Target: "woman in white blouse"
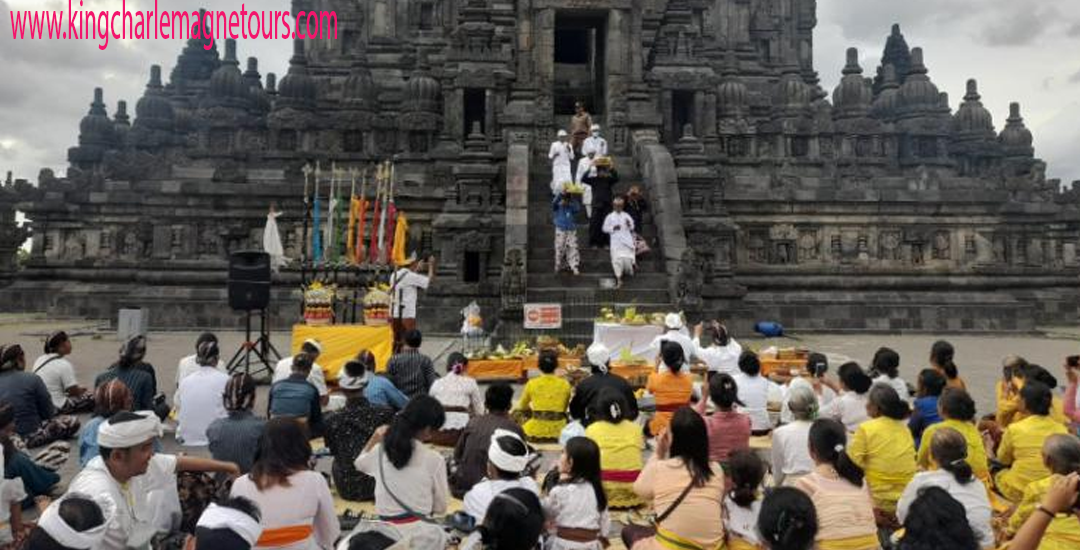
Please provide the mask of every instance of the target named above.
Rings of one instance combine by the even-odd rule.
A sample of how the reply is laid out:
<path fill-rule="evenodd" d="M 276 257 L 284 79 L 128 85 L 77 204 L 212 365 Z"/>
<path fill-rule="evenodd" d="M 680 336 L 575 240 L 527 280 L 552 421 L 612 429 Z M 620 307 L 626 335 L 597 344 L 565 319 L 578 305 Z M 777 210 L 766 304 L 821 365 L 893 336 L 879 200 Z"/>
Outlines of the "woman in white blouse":
<path fill-rule="evenodd" d="M 699 324 L 695 326 L 693 342 L 694 346 L 693 355 L 706 364 L 710 375 L 714 373 L 725 373 L 734 376 L 738 371 L 738 364 L 739 358 L 742 353 L 742 347 L 736 340 L 729 335 L 725 326 L 716 321 L 712 321 L 705 325 Z M 702 346 L 702 337 L 704 333 L 708 338 L 708 346 Z"/>
<path fill-rule="evenodd" d="M 476 380 L 466 375 L 468 360 L 462 353 L 454 352 L 447 358 L 447 374 L 433 383 L 428 394 L 438 400 L 443 406 L 446 418 L 441 429 L 433 434 L 429 442 L 441 446 L 454 447 L 462 431 L 468 423 L 471 416 L 484 414 L 484 399 Z"/>
<path fill-rule="evenodd" d="M 739 411 L 750 416 L 752 435 L 756 436 L 765 435 L 771 432 L 772 424 L 768 410 L 769 403 L 775 403 L 779 404 L 782 400 L 782 388 L 761 375 L 761 365 L 758 357 L 753 351 L 744 351 L 739 358 L 738 367 L 740 371 L 734 377 L 738 390 L 738 399 L 743 404 Z"/>
<path fill-rule="evenodd" d="M 841 392 L 840 396 L 821 408 L 820 417 L 833 419 L 843 423 L 848 433 L 854 433 L 858 426 L 869 419 L 866 406 L 869 391 L 873 384 L 872 380 L 856 362 L 849 362 L 840 366 L 838 370 L 840 385 L 833 389 Z M 835 386 L 835 382 L 822 380 L 831 386 Z"/>
<path fill-rule="evenodd" d="M 282 550 L 324 550 L 333 548 L 333 544 L 340 535 L 340 526 L 326 477 L 310 468 L 312 452 L 305 428 L 294 419 L 281 417 L 269 420 L 260 443 L 258 457 L 250 473 L 237 479 L 231 489 L 231 497 L 243 496 L 255 502 L 262 514 L 260 523 L 263 528 L 262 534 L 254 548 Z"/>

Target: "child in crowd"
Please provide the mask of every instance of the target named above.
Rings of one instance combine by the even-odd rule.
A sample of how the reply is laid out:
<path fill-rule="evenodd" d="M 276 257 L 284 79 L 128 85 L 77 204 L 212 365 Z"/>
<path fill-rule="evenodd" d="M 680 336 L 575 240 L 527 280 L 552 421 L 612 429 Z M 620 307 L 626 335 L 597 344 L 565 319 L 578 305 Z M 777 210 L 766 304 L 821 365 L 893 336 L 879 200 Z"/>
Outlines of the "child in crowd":
<path fill-rule="evenodd" d="M 725 373 L 715 373 L 708 379 L 709 395 L 717 410 L 710 415 L 706 415 L 706 407 L 709 400 L 701 399 L 695 407 L 696 411 L 704 417 L 709 434 L 710 461 L 725 463 L 732 452 L 749 448 L 749 441 L 751 433 L 751 421 L 748 416 L 734 410 L 735 405 L 743 405 L 738 399 L 738 388 L 733 378 Z"/>
<path fill-rule="evenodd" d="M 919 373 L 918 382 L 917 396 L 913 404 L 913 409 L 908 424 L 915 442 L 916 448 L 918 448 L 925 428 L 943 421 L 938 411 L 939 398 L 946 385 L 945 377 L 933 369 L 925 369 Z"/>
<path fill-rule="evenodd" d="M 601 550 L 607 546 L 607 535 L 610 525 L 607 500 L 601 478 L 601 450 L 595 442 L 585 437 L 576 437 L 569 439 L 559 461 L 559 482 L 542 501 L 545 513 L 553 528 L 544 550 Z"/>
<path fill-rule="evenodd" d="M 726 470 L 731 488 L 727 493 L 724 500 L 724 524 L 728 531 L 728 550 L 757 550 L 761 543 L 757 528 L 757 524 L 761 506 L 762 495 L 760 490 L 766 471 L 766 465 L 754 451 L 747 449 L 732 452 L 728 461 Z"/>
<path fill-rule="evenodd" d="M 642 501 L 633 490 L 633 485 L 643 466 L 642 453 L 645 447 L 643 432 L 639 426 L 624 417 L 627 406 L 621 392 L 611 387 L 602 389 L 598 395 L 594 408 L 589 414 L 593 420 L 586 429 L 586 437 L 596 442 L 601 452 L 601 475 L 609 506 L 613 508 L 633 508 L 641 505 Z"/>
<path fill-rule="evenodd" d="M 538 365 L 541 375 L 529 381 L 525 386 L 518 406 L 519 410 L 528 413 L 529 418 L 523 425 L 523 429 L 529 441 L 556 441 L 567 422 L 567 409 L 572 393 L 572 388 L 567 380 L 555 374 L 558 364 L 558 355 L 552 350 L 543 350 L 540 354 Z"/>

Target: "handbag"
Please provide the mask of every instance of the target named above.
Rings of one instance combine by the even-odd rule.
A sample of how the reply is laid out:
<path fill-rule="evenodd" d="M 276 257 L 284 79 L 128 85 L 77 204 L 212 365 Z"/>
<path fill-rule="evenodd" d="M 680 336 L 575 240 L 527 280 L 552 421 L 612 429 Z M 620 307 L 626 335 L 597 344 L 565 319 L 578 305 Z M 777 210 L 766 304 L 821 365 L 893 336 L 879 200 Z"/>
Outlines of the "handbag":
<path fill-rule="evenodd" d="M 621 537 L 626 548 L 631 548 L 638 541 L 652 537 L 657 534 L 657 526 L 663 521 L 671 515 L 674 511 L 683 501 L 694 486 L 694 481 L 692 480 L 688 485 L 672 503 L 659 515 L 650 518 L 650 525 L 643 525 L 629 524 L 624 527 L 621 532 Z"/>

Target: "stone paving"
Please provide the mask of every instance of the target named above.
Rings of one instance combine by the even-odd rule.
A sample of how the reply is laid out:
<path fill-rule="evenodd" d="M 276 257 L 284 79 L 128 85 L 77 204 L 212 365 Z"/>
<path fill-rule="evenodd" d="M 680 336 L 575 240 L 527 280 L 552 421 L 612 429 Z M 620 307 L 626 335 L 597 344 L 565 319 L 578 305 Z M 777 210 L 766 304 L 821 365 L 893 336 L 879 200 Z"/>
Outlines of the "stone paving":
<path fill-rule="evenodd" d="M 1010 353 L 1020 355 L 1044 366 L 1064 380 L 1060 367 L 1065 356 L 1080 353 L 1080 328 L 1067 327 L 1047 329 L 1036 335 L 943 336 L 957 348 L 956 361 L 981 414 L 993 410 L 994 384 L 999 374 L 1002 357 Z M 120 345 L 114 331 L 110 331 L 104 322 L 75 320 L 50 320 L 39 317 L 4 315 L 0 317 L 0 343 L 20 343 L 27 352 L 28 361 L 33 361 L 40 352 L 43 339 L 50 330 L 63 329 L 73 336 L 74 350 L 72 357 L 80 384 L 89 385 L 97 373 L 106 368 L 114 361 Z M 901 354 L 901 374 L 906 380 L 914 382 L 917 372 L 925 366 L 930 346 L 938 337 L 927 335 L 811 334 L 779 339 L 738 338 L 744 347 L 759 349 L 772 345 L 787 347 L 801 346 L 826 353 L 830 359 L 830 372 L 834 373 L 841 361 L 853 359 L 866 366 L 876 349 L 881 346 L 891 347 Z M 148 361 L 156 367 L 160 389 L 175 387 L 176 361 L 192 352 L 197 332 L 152 332 L 148 337 Z M 427 338 L 422 350 L 436 358 L 437 368 L 443 372 L 442 358 L 460 343 L 453 338 Z M 218 331 L 223 356 L 229 357 L 242 341 L 243 333 Z M 180 449 L 170 434 L 166 434 L 165 451 L 204 455 L 206 450 Z M 271 338 L 280 351 L 287 353 L 290 333 L 277 331 Z M 74 452 L 62 473 L 65 484 L 77 470 L 77 458 Z M 268 386 L 260 386 L 257 410 L 264 408 Z M 545 453 L 545 461 L 555 461 L 554 453 Z"/>

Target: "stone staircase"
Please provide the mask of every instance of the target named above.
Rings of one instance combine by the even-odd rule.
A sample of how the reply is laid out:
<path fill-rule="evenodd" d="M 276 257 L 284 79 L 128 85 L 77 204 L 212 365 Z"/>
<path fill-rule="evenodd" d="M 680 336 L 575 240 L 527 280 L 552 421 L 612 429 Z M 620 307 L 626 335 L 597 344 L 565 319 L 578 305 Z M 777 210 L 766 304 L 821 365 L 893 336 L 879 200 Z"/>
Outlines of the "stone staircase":
<path fill-rule="evenodd" d="M 552 219 L 550 186 L 551 170 L 545 149 L 533 158 L 529 182 L 528 241 L 527 267 L 528 271 L 527 301 L 531 303 L 543 302 L 563 304 L 563 327 L 558 336 L 567 345 L 588 344 L 591 340 L 594 320 L 602 307 L 613 307 L 619 310 L 632 306 L 645 313 L 667 311 L 672 307 L 667 278 L 658 250 L 656 225 L 649 215 L 645 217 L 643 235 L 655 250 L 638 259 L 638 269 L 635 276 L 624 280 L 623 289 L 601 289 L 601 280 L 614 278 L 611 266 L 609 249 L 588 249 L 588 221 L 583 210 L 579 218 L 578 239 L 581 259 L 580 268 L 581 274 L 577 276 L 567 273 L 554 274 L 554 228 Z M 614 191 L 618 194 L 624 193 L 631 185 L 642 182 L 631 157 L 614 157 L 620 180 Z"/>

